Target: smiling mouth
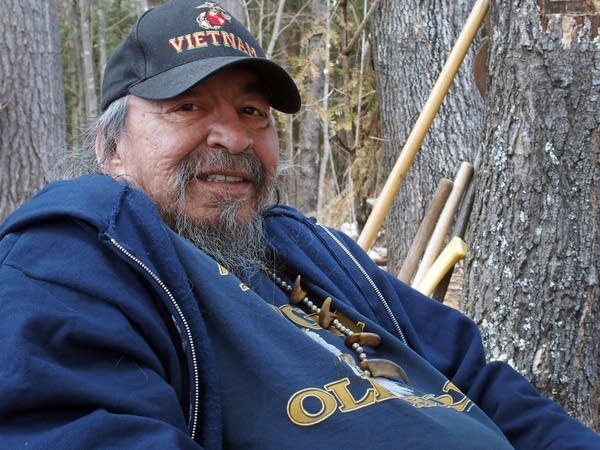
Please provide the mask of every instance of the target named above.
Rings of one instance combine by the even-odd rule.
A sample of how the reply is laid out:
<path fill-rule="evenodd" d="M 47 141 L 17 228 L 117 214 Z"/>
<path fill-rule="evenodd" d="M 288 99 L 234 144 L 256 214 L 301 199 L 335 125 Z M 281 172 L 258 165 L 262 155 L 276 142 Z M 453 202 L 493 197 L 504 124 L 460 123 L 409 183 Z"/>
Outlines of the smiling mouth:
<path fill-rule="evenodd" d="M 238 176 L 233 176 L 218 174 L 212 174 L 204 177 L 198 178 L 202 181 L 221 183 L 241 183 L 248 180 Z"/>

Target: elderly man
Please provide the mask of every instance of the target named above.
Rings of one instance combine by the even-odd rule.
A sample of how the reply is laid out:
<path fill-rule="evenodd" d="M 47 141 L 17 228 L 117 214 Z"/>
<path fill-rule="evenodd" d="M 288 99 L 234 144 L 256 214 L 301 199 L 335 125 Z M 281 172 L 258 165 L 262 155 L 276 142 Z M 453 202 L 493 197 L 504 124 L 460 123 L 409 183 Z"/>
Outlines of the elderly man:
<path fill-rule="evenodd" d="M 300 448 L 435 449 L 600 448 L 600 437 L 565 414 L 558 405 L 539 396 L 533 387 L 504 363 L 486 364 L 477 327 L 460 313 L 424 297 L 376 267 L 351 239 L 285 206 L 265 206 L 274 189 L 278 163 L 278 139 L 269 108 L 292 114 L 300 108 L 299 92 L 287 72 L 269 60 L 250 33 L 223 9 L 212 2 L 173 0 L 146 13 L 115 52 L 106 68 L 101 115 L 92 140 L 100 173 L 50 185 L 8 219 L 0 230 L 0 432 L 3 448 L 158 448 L 162 449 L 233 448 L 287 449 Z"/>

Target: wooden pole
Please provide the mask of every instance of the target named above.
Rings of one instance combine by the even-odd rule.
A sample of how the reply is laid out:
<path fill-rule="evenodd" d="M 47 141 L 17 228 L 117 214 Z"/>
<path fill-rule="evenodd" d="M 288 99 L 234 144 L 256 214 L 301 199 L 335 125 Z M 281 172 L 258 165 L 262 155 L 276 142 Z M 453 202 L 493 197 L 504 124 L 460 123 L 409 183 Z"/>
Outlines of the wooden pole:
<path fill-rule="evenodd" d="M 460 208 L 455 220 L 453 230 L 451 235 L 461 237 L 459 238 L 464 239 L 466 230 L 469 220 L 475 196 L 475 184 L 472 178 L 463 197 Z M 431 297 L 443 303 L 454 271 L 454 266 L 447 273 L 441 281 L 437 285 Z"/>
<path fill-rule="evenodd" d="M 441 104 L 487 12 L 489 5 L 489 0 L 477 0 L 427 100 L 401 151 L 397 160 L 357 241 L 364 250 L 368 250 L 373 244 L 384 220 L 395 198 L 415 156 L 422 143 Z"/>
<path fill-rule="evenodd" d="M 453 187 L 453 182 L 443 177 L 439 182 L 435 193 L 428 207 L 424 217 L 412 242 L 406 257 L 402 264 L 398 277 L 402 281 L 409 284 L 417 269 L 419 263 L 438 220 Z"/>
<path fill-rule="evenodd" d="M 464 193 L 468 186 L 473 173 L 473 166 L 467 162 L 463 162 L 458 171 L 455 178 L 452 190 L 438 220 L 425 250 L 419 266 L 414 276 L 412 284 L 414 286 L 418 285 L 421 279 L 427 272 L 442 250 L 449 231 L 453 223 Z"/>

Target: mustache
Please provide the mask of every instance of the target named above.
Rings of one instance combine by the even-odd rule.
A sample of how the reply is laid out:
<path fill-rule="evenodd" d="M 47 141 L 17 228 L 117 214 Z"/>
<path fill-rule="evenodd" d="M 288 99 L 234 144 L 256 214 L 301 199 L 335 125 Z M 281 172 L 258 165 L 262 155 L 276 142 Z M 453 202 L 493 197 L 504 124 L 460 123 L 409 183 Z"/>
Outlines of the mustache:
<path fill-rule="evenodd" d="M 231 154 L 225 149 L 214 149 L 208 150 L 202 149 L 191 153 L 181 162 L 177 172 L 177 184 L 178 190 L 184 189 L 193 180 L 200 175 L 210 170 L 211 172 L 228 171 L 234 171 L 246 174 L 255 186 L 260 187 L 264 185 L 268 176 L 260 161 L 256 157 L 251 154 L 246 152 L 235 154 Z"/>

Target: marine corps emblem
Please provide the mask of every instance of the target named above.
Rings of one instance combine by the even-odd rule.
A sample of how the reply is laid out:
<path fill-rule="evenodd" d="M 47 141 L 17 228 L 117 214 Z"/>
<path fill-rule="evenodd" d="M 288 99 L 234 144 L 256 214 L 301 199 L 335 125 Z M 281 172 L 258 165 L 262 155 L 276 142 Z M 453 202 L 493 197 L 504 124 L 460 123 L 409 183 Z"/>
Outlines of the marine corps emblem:
<path fill-rule="evenodd" d="M 217 30 L 226 24 L 231 20 L 231 16 L 222 8 L 218 5 L 212 2 L 205 2 L 195 8 L 206 10 L 201 12 L 196 19 L 200 27 L 209 30 Z"/>

